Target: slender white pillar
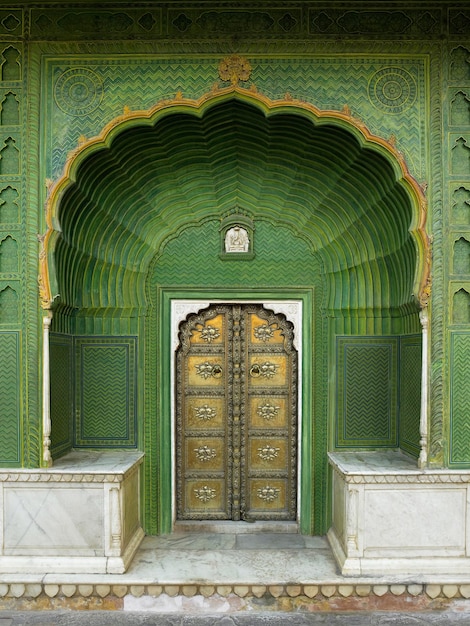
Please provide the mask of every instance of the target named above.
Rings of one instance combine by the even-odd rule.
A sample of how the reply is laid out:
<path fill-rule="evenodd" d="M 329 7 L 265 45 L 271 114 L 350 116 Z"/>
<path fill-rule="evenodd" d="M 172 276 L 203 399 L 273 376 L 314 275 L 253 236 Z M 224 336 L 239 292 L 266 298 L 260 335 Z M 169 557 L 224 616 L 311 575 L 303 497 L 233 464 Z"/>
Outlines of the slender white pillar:
<path fill-rule="evenodd" d="M 421 400 L 420 423 L 420 453 L 418 461 L 418 467 L 423 468 L 427 467 L 428 457 L 428 334 L 429 320 L 427 306 L 420 311 L 420 320 L 422 327 L 422 364 L 421 387 Z"/>
<path fill-rule="evenodd" d="M 50 398 L 50 362 L 49 335 L 52 318 L 52 312 L 48 310 L 48 315 L 43 318 L 43 387 L 42 418 L 42 467 L 52 467 L 52 458 L 50 450 L 51 441 L 50 437 L 51 433 Z"/>

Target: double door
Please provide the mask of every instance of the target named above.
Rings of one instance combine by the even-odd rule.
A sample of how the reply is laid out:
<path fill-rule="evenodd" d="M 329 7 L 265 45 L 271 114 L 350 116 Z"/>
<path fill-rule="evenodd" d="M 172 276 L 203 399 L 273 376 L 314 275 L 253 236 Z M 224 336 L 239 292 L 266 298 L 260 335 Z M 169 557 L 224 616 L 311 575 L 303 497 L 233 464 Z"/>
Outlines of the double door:
<path fill-rule="evenodd" d="M 176 361 L 176 458 L 177 520 L 295 520 L 297 501 L 297 354 L 293 344 L 293 325 L 281 314 L 277 315 L 260 305 L 244 304 L 216 305 L 190 316 L 181 324 Z"/>

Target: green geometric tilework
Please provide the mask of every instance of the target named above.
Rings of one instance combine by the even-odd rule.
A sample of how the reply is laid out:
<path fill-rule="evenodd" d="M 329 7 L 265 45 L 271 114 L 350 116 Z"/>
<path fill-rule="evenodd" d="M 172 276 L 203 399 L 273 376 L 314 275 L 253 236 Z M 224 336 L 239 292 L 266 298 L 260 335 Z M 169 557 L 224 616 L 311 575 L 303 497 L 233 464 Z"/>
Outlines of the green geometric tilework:
<path fill-rule="evenodd" d="M 469 380 L 470 348 L 470 333 L 456 332 L 451 335 L 451 413 L 450 436 L 450 464 L 470 466 L 470 389 Z"/>
<path fill-rule="evenodd" d="M 75 437 L 75 445 L 79 447 L 93 447 L 136 446 L 135 388 L 136 380 L 136 343 L 134 337 L 104 338 L 76 337 L 76 369 L 77 373 L 76 394 L 77 417 Z"/>
<path fill-rule="evenodd" d="M 68 335 L 50 333 L 50 373 L 51 385 L 50 389 L 51 397 L 51 450 L 55 459 L 72 448 L 73 438 L 72 426 L 73 420 L 73 338 Z"/>
<path fill-rule="evenodd" d="M 398 337 L 337 337 L 338 370 L 337 419 L 336 446 L 341 447 L 393 447 L 397 445 L 397 391 Z"/>
<path fill-rule="evenodd" d="M 18 355 L 19 347 L 19 332 L 0 332 L 0 361 L 1 365 L 0 376 L 0 405 L 1 409 L 0 418 L 1 429 L 0 442 L 0 464 L 6 466 L 18 465 L 20 461 L 20 400 Z"/>
<path fill-rule="evenodd" d="M 290 229 L 279 226 L 273 227 L 268 221 L 257 220 L 254 240 L 255 260 L 246 262 L 237 260 L 222 261 L 219 257 L 220 244 L 219 221 L 211 220 L 198 227 L 193 227 L 183 230 L 178 237 L 168 242 L 159 258 L 154 278 L 155 282 L 165 285 L 178 285 L 233 286 L 239 285 L 266 286 L 292 286 L 311 285 L 318 282 L 318 270 L 309 246 L 303 239 L 294 236 Z M 184 259 L 184 263 L 176 263 L 174 259 Z"/>
<path fill-rule="evenodd" d="M 286 58 L 261 58 L 257 55 L 250 60 L 253 70 L 249 81 L 243 86 L 255 85 L 260 92 L 273 99 L 282 99 L 288 91 L 293 97 L 311 102 L 321 109 L 341 110 L 346 104 L 377 135 L 396 137 L 414 175 L 419 178 L 424 176 L 424 141 L 421 135 L 425 120 L 425 64 L 421 58 L 387 57 L 371 54 L 367 57 L 321 55 L 307 58 L 291 57 L 286 53 Z M 163 99 L 172 99 L 179 90 L 188 98 L 196 99 L 208 92 L 219 79 L 217 67 L 224 55 L 202 58 L 186 58 L 180 55 L 164 59 L 147 54 L 132 58 L 107 54 L 105 60 L 98 58 L 55 58 L 48 63 L 47 70 L 48 75 L 47 114 L 55 133 L 48 138 L 46 175 L 55 178 L 61 173 L 68 152 L 75 147 L 80 136 L 92 137 L 98 134 L 105 125 L 122 113 L 125 106 L 133 110 L 147 110 Z M 388 93 L 388 84 L 394 84 L 396 92 Z M 86 91 L 86 98 L 79 89 Z"/>
<path fill-rule="evenodd" d="M 400 407 L 399 430 L 400 448 L 415 456 L 419 455 L 420 448 L 419 444 L 420 438 L 420 433 L 419 429 L 420 421 L 421 398 L 422 343 L 420 334 L 401 337 L 400 346 Z"/>

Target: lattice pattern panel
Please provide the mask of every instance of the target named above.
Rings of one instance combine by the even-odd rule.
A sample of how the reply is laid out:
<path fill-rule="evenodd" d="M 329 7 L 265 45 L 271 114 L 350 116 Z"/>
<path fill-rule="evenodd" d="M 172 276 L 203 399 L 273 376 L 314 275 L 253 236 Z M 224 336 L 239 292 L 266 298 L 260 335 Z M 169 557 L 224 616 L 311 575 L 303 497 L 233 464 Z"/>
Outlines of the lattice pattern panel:
<path fill-rule="evenodd" d="M 461 466 L 470 466 L 470 389 L 469 380 L 470 372 L 469 368 L 470 358 L 470 333 L 454 332 L 451 339 L 451 389 L 450 444 L 450 463 Z"/>
<path fill-rule="evenodd" d="M 363 337 L 337 337 L 337 417 L 336 446 L 341 447 L 392 447 L 397 445 L 398 355 L 398 339 L 394 337 L 367 338 Z"/>
<path fill-rule="evenodd" d="M 20 405 L 20 382 L 19 359 L 19 332 L 0 332 L 0 361 L 1 365 L 0 374 L 0 421 L 1 425 L 0 448 L 0 464 L 7 466 L 17 465 L 20 461 L 20 440 L 21 428 Z"/>
<path fill-rule="evenodd" d="M 51 412 L 51 449 L 54 459 L 71 448 L 73 439 L 73 340 L 70 336 L 50 333 L 50 342 Z"/>
<path fill-rule="evenodd" d="M 96 447 L 135 446 L 137 441 L 136 422 L 136 340 L 132 337 L 105 338 L 101 337 L 77 337 L 75 341 L 76 347 L 76 370 L 77 374 L 76 391 L 76 415 L 75 446 Z"/>
<path fill-rule="evenodd" d="M 420 438 L 419 424 L 420 426 L 421 390 L 422 350 L 421 335 L 403 336 L 400 341 L 400 402 L 399 435 L 400 448 L 415 456 L 419 455 L 420 448 L 419 444 Z"/>

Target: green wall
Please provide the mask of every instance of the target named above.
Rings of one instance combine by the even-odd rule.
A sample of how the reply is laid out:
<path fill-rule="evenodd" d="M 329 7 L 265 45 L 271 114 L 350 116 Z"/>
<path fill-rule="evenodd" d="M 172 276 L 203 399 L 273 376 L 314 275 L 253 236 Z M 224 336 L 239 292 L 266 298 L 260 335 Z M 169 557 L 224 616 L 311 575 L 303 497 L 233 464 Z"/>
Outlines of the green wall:
<path fill-rule="evenodd" d="M 314 286 L 322 298 L 316 300 L 314 395 L 326 392 L 313 411 L 323 425 L 314 438 L 314 461 L 321 469 L 328 444 L 397 445 L 416 456 L 420 398 L 412 381 L 420 379 L 420 325 L 411 291 L 417 251 L 408 231 L 416 213 L 391 161 L 358 139 L 356 119 L 365 124 L 371 133 L 395 143 L 411 173 L 425 189 L 429 210 L 426 230 L 433 237 L 429 361 L 429 458 L 431 466 L 470 467 L 468 415 L 470 267 L 468 261 L 470 234 L 470 9 L 447 2 L 412 2 L 385 8 L 382 4 L 260 3 L 255 11 L 241 4 L 161 3 L 133 3 L 132 7 L 76 3 L 72 6 L 23 1 L 0 7 L 0 413 L 2 421 L 0 456 L 2 466 L 38 466 L 41 447 L 42 308 L 38 295 L 39 237 L 47 228 L 44 211 L 52 180 L 57 182 L 80 142 L 95 135 L 127 108 L 144 112 L 181 91 L 185 98 L 199 99 L 223 82 L 218 73 L 219 62 L 234 51 L 250 60 L 251 74 L 241 85 L 273 100 L 281 98 L 310 102 L 322 110 L 349 111 L 353 125 L 325 124 L 289 110 L 284 117 L 268 113 L 257 102 L 235 98 L 197 110 L 181 109 L 121 127 L 103 148 L 88 152 L 73 171 L 74 180 L 58 203 L 55 227 L 60 234 L 50 266 L 56 300 L 51 341 L 53 441 L 55 457 L 76 445 L 136 445 L 147 450 L 147 497 L 156 493 L 155 454 L 142 424 L 156 424 L 157 393 L 146 389 L 157 366 L 150 352 L 157 337 L 158 301 L 153 291 L 165 286 L 241 287 Z M 260 266 L 257 274 L 242 262 L 233 271 L 209 254 L 218 244 L 215 223 L 237 207 L 254 217 Z M 114 381 L 125 405 L 111 429 L 92 401 L 96 371 L 107 378 L 112 370 L 119 373 Z M 384 394 L 367 407 L 370 414 L 381 410 L 379 422 L 363 425 L 352 389 L 364 386 L 370 362 L 379 368 Z M 179 237 L 185 244 L 181 268 L 167 256 Z M 352 374 L 344 364 L 351 358 L 367 365 Z M 326 487 L 321 478 L 315 497 Z M 197 230 L 205 245 L 195 243 Z M 385 381 L 393 380 L 391 396 Z M 266 153 L 269 167 L 261 168 Z"/>

